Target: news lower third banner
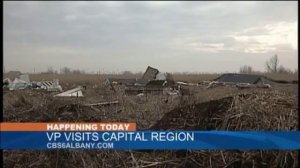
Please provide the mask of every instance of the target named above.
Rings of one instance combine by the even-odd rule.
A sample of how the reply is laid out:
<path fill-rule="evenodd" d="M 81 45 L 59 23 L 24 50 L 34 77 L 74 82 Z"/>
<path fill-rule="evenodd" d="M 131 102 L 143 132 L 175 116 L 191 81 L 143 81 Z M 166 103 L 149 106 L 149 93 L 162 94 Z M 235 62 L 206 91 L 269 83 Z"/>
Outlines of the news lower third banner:
<path fill-rule="evenodd" d="M 152 149 L 199 149 L 239 149 L 243 150 L 256 149 L 264 149 L 296 150 L 300 149 L 300 131 L 157 131 L 153 130 L 141 131 L 136 131 L 136 123 L 117 123 L 0 123 L 1 133 L 1 149 L 11 150 L 18 149 L 96 149 L 100 150 L 113 149 L 131 149 L 135 150 Z"/>

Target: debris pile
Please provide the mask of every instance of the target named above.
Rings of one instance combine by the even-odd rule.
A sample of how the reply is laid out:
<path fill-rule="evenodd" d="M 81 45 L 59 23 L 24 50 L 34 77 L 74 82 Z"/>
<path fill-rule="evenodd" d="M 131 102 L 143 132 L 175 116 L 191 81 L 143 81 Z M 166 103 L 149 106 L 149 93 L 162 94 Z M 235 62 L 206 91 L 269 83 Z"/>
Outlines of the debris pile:
<path fill-rule="evenodd" d="M 34 82 L 35 88 L 39 89 L 38 88 L 44 89 L 51 92 L 60 92 L 62 91 L 62 87 L 59 85 L 59 81 L 57 78 L 56 80 L 50 81 L 44 81 L 38 82 Z"/>
<path fill-rule="evenodd" d="M 6 90 L 15 90 L 34 89 L 43 89 L 52 92 L 60 92 L 62 91 L 62 87 L 59 84 L 59 80 L 57 79 L 52 80 L 54 81 L 39 81 L 41 82 L 30 81 L 29 75 L 27 74 L 22 74 L 18 76 L 12 81 L 11 82 L 10 78 L 7 78 L 3 80 L 3 89 Z"/>
<path fill-rule="evenodd" d="M 164 92 L 165 88 L 169 88 L 174 86 L 175 83 L 173 78 L 171 74 L 167 73 L 163 73 L 158 70 L 158 69 L 148 66 L 141 79 L 107 79 L 105 83 L 111 87 L 111 90 L 113 90 L 116 92 L 115 86 L 118 85 L 123 85 L 125 86 L 124 90 L 125 94 L 130 95 L 140 95 L 141 93 L 146 94 L 162 94 L 166 93 L 166 91 Z"/>
<path fill-rule="evenodd" d="M 267 84 L 272 84 L 273 82 L 265 78 L 264 76 L 251 74 L 243 74 L 227 73 L 228 74 L 224 74 L 214 80 L 215 81 L 227 83 L 233 83 L 231 84 L 241 83 L 258 84 L 262 83 Z"/>
<path fill-rule="evenodd" d="M 53 96 L 55 97 L 83 97 L 82 90 L 83 89 L 80 85 L 79 87 L 63 92 L 56 95 Z"/>

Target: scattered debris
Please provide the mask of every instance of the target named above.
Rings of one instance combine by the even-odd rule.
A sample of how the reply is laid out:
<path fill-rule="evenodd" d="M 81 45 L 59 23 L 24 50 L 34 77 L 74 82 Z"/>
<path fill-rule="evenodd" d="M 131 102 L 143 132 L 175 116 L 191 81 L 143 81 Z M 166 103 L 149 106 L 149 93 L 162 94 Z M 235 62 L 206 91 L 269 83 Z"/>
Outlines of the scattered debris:
<path fill-rule="evenodd" d="M 3 89 L 15 90 L 30 89 L 44 89 L 51 92 L 61 92 L 62 90 L 61 84 L 60 86 L 59 84 L 59 80 L 57 79 L 52 80 L 54 81 L 45 81 L 37 82 L 33 81 L 31 82 L 28 74 L 22 74 L 18 76 L 12 81 L 11 82 L 10 78 L 7 78 L 3 80 Z M 12 74 L 20 74 L 16 72 L 15 72 Z"/>
<path fill-rule="evenodd" d="M 15 78 L 13 82 L 11 82 L 11 84 L 9 86 L 9 90 L 20 90 L 25 89 L 30 87 L 30 83 L 29 83 L 18 78 Z"/>
<path fill-rule="evenodd" d="M 229 83 L 223 82 L 214 81 L 210 82 L 206 88 L 208 89 L 211 88 L 218 86 L 229 86 L 236 87 L 240 89 L 253 88 L 271 88 L 271 85 L 269 84 L 262 83 L 258 84 L 242 83 Z"/>
<path fill-rule="evenodd" d="M 140 93 L 135 96 L 139 97 L 143 97 L 144 95 L 144 93 Z"/>
<path fill-rule="evenodd" d="M 85 104 L 85 106 L 101 106 L 106 105 L 117 104 L 120 102 L 116 101 L 113 101 L 109 102 L 104 102 L 89 104 Z"/>
<path fill-rule="evenodd" d="M 167 85 L 173 85 L 175 83 L 173 77 L 170 73 L 163 73 L 158 70 L 158 69 L 148 66 L 144 74 L 143 75 L 142 79 L 148 81 L 148 82 L 151 81 L 159 80 L 160 81 L 165 81 L 169 84 Z"/>
<path fill-rule="evenodd" d="M 53 96 L 57 97 L 83 97 L 82 90 L 84 88 L 80 87 L 79 87 L 63 92 Z"/>
<path fill-rule="evenodd" d="M 180 91 L 178 90 L 176 90 L 172 88 L 167 88 L 163 90 L 164 94 L 165 95 L 176 96 L 180 95 Z"/>
<path fill-rule="evenodd" d="M 147 81 L 154 80 L 155 80 L 157 75 L 158 73 L 159 75 L 159 70 L 152 67 L 148 66 L 144 74 L 143 75 L 142 79 L 145 80 L 149 80 Z"/>
<path fill-rule="evenodd" d="M 115 84 L 129 86 L 147 86 L 152 85 L 152 82 L 155 81 L 164 81 L 167 83 L 164 85 L 168 85 L 170 86 L 174 84 L 175 83 L 173 78 L 171 74 L 167 73 L 162 73 L 160 72 L 156 69 L 149 66 L 148 67 L 143 75 L 144 76 L 140 79 L 135 78 L 133 79 L 118 79 L 110 78 L 105 81 L 105 83 L 106 85 L 111 84 Z"/>
<path fill-rule="evenodd" d="M 28 74 L 25 74 L 21 75 L 18 77 L 19 79 L 28 83 L 30 83 L 30 79 Z"/>
<path fill-rule="evenodd" d="M 163 80 L 151 80 L 153 81 L 149 81 L 146 85 L 146 87 L 163 87 L 167 86 L 167 81 Z"/>
<path fill-rule="evenodd" d="M 261 84 L 257 85 L 249 84 L 250 83 L 245 84 L 241 83 L 242 84 L 236 84 L 235 86 L 240 89 L 251 88 L 271 88 L 271 85 L 269 84 Z"/>
<path fill-rule="evenodd" d="M 59 80 L 57 79 L 52 80 L 54 81 L 47 81 L 37 82 L 36 85 L 42 89 L 44 89 L 51 92 L 61 92 L 62 90 L 61 84 L 60 86 L 59 84 Z"/>
<path fill-rule="evenodd" d="M 111 78 L 106 80 L 105 83 L 108 86 L 115 92 L 116 92 L 114 85 L 122 85 L 127 86 L 123 89 L 125 89 L 125 94 L 136 95 L 141 93 L 162 94 L 163 92 L 163 88 L 173 86 L 175 83 L 172 75 L 168 73 L 160 73 L 158 69 L 148 66 L 146 70 L 141 79 L 136 79 L 138 78 L 132 79 L 113 79 Z"/>
<path fill-rule="evenodd" d="M 179 85 L 192 86 L 198 86 L 198 84 L 192 83 L 180 82 L 181 81 L 177 82 L 175 82 Z"/>

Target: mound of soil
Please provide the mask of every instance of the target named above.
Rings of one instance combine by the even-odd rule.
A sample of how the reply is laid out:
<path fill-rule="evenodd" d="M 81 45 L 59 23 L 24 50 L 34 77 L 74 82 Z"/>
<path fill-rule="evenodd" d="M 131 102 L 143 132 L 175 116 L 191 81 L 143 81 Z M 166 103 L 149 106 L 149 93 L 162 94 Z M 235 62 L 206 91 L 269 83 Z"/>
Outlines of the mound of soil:
<path fill-rule="evenodd" d="M 255 93 L 240 94 L 206 102 L 186 106 L 174 109 L 167 113 L 149 129 L 154 130 L 297 130 L 298 120 L 298 105 L 295 97 L 279 92 L 253 92 Z"/>
<path fill-rule="evenodd" d="M 226 97 L 224 98 L 210 101 L 198 104 L 190 105 L 184 107 L 176 108 L 169 112 L 164 115 L 162 119 L 157 122 L 157 123 L 148 129 L 152 130 L 206 130 L 215 129 L 215 126 L 211 125 L 212 124 L 208 122 L 213 116 L 214 115 L 219 114 L 226 113 L 232 102 L 233 98 L 234 97 Z"/>

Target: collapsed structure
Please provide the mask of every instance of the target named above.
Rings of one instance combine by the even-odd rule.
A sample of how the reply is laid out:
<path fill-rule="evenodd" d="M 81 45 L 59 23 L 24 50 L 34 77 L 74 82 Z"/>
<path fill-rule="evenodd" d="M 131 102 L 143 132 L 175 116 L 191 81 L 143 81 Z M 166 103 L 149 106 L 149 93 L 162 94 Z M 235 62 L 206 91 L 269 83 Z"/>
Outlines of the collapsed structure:
<path fill-rule="evenodd" d="M 31 83 L 30 82 L 29 75 L 25 74 L 20 74 L 20 75 L 15 77 L 13 81 L 11 81 L 9 77 L 3 80 L 3 89 L 14 90 L 19 90 L 29 88 Z"/>
<path fill-rule="evenodd" d="M 264 76 L 252 74 L 242 74 L 230 73 L 226 73 L 228 74 L 224 74 L 214 80 L 215 81 L 222 82 L 230 84 L 244 83 L 255 84 L 272 84 L 272 81 L 269 80 L 264 77 Z"/>
<path fill-rule="evenodd" d="M 52 92 L 50 91 L 57 92 L 61 92 L 62 90 L 62 88 L 60 84 L 58 79 L 54 79 L 53 81 L 39 81 L 41 82 L 30 81 L 29 75 L 27 74 L 21 74 L 17 76 L 16 76 L 12 82 L 10 78 L 5 78 L 3 81 L 3 89 L 8 90 L 14 90 L 33 89 L 42 89 Z M 16 74 L 15 72 L 14 74 Z"/>
<path fill-rule="evenodd" d="M 44 89 L 48 91 L 55 92 L 60 92 L 62 91 L 62 87 L 59 84 L 59 83 L 58 79 L 54 79 L 53 81 L 43 81 L 34 83 L 38 86 L 36 87 L 38 87 L 42 89 Z"/>
<path fill-rule="evenodd" d="M 263 88 L 270 88 L 274 83 L 266 78 L 266 77 L 260 75 L 250 74 L 244 74 L 230 73 L 226 73 L 213 80 L 213 81 L 209 83 L 207 88 L 210 88 L 219 85 L 231 85 L 240 88 L 258 87 Z"/>
<path fill-rule="evenodd" d="M 165 90 L 168 90 L 168 88 L 173 86 L 175 83 L 173 78 L 171 74 L 167 73 L 163 73 L 158 70 L 158 69 L 148 66 L 141 79 L 136 79 L 138 78 L 132 79 L 107 79 L 106 83 L 110 85 L 113 90 L 115 91 L 115 89 L 113 85 L 114 84 L 124 85 L 125 87 L 125 94 L 137 94 L 135 95 L 141 94 L 145 94 L 149 93 L 154 94 L 163 94 Z"/>

